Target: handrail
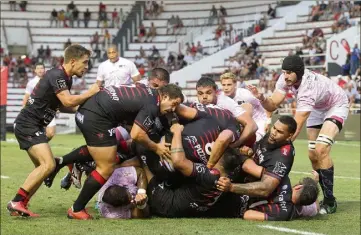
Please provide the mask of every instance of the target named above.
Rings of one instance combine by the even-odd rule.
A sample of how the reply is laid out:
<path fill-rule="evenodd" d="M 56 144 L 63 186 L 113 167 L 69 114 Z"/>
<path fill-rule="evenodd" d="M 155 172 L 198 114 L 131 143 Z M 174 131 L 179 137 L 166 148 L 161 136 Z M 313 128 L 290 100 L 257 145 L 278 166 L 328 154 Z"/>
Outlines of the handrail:
<path fill-rule="evenodd" d="M 28 49 L 28 53 L 31 54 L 33 53 L 33 40 L 31 32 L 30 27 L 29 21 L 27 21 L 27 28 L 30 41 L 30 49 Z"/>
<path fill-rule="evenodd" d="M 8 42 L 7 33 L 5 27 L 5 23 L 3 19 L 2 23 L 2 27 L 5 41 L 4 43 L 5 45 L 4 44 L 5 48 L 4 49 L 6 55 L 8 52 Z"/>

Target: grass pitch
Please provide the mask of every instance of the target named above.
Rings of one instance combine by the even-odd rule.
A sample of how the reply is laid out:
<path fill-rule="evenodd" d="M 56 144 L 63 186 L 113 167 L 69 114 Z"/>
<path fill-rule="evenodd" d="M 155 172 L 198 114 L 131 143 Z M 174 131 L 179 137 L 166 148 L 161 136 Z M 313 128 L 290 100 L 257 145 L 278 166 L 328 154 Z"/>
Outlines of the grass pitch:
<path fill-rule="evenodd" d="M 7 202 L 12 199 L 17 190 L 33 167 L 33 166 L 25 151 L 20 150 L 17 143 L 8 141 L 15 138 L 9 133 L 7 142 L 1 142 L 1 235 L 48 235 L 60 235 L 64 234 L 71 235 L 136 234 L 238 234 L 307 234 L 311 235 L 326 234 L 360 234 L 360 142 L 339 142 L 334 145 L 332 155 L 335 165 L 335 192 L 338 202 L 338 210 L 336 214 L 324 216 L 320 215 L 311 219 L 304 219 L 287 222 L 249 222 L 238 219 L 171 219 L 155 218 L 143 220 L 118 220 L 98 219 L 91 221 L 76 221 L 67 219 L 66 212 L 76 198 L 79 191 L 73 187 L 68 191 L 60 189 L 60 180 L 66 170 L 61 171 L 55 180 L 52 188 L 42 187 L 30 202 L 30 209 L 42 216 L 38 218 L 22 218 L 10 217 L 6 209 Z M 301 178 L 305 176 L 304 172 L 310 172 L 311 168 L 307 155 L 307 142 L 303 140 L 297 140 L 295 144 L 296 150 L 296 157 L 290 177 L 294 184 Z M 54 155 L 60 156 L 85 143 L 83 137 L 79 135 L 58 135 L 50 142 Z M 277 229 L 286 229 L 286 232 L 263 227 L 261 226 L 270 226 Z M 94 208 L 94 197 L 88 206 Z M 97 214 L 93 209 L 92 214 Z"/>

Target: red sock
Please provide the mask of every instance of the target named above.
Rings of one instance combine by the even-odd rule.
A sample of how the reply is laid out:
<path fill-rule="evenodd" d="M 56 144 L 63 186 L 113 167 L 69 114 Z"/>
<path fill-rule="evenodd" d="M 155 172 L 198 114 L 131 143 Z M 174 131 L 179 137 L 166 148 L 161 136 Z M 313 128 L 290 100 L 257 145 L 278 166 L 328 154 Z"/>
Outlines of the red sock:
<path fill-rule="evenodd" d="M 13 201 L 17 202 L 22 201 L 23 203 L 28 196 L 29 192 L 28 192 L 22 188 L 19 188 L 19 189 L 16 195 L 13 200 Z"/>

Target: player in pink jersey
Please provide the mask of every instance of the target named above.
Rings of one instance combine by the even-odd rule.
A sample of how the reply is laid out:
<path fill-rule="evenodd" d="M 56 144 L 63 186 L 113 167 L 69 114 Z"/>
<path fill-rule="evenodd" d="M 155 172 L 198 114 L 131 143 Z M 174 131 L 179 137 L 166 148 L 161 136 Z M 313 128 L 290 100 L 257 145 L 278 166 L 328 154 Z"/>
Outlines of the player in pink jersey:
<path fill-rule="evenodd" d="M 331 146 L 333 145 L 335 137 L 341 130 L 349 112 L 349 104 L 346 93 L 335 83 L 331 79 L 304 68 L 303 60 L 297 56 L 287 56 L 284 60 L 282 66 L 283 73 L 277 82 L 275 90 L 271 97 L 266 97 L 262 94 L 258 92 L 257 88 L 253 86 L 248 86 L 248 89 L 259 99 L 266 110 L 272 112 L 283 102 L 286 96 L 286 92 L 290 90 L 295 94 L 297 101 L 297 107 L 295 117 L 298 126 L 293 138 L 293 141 L 300 132 L 305 122 L 307 121 L 307 133 L 309 141 L 309 157 L 311 161 L 313 169 L 319 173 L 320 177 L 320 184 L 323 192 L 324 198 L 320 206 L 320 214 L 327 214 L 335 213 L 337 208 L 336 200 L 333 194 L 334 169 L 330 154 Z"/>
<path fill-rule="evenodd" d="M 146 192 L 147 182 L 143 169 L 142 168 L 129 166 L 131 167 L 122 167 L 115 169 L 112 175 L 99 191 L 98 200 L 99 211 L 102 217 L 109 218 L 125 219 L 136 218 L 141 218 L 149 216 L 149 209 L 147 203 L 147 196 Z"/>
<path fill-rule="evenodd" d="M 231 98 L 239 104 L 237 105 L 242 105 L 245 103 L 252 105 L 253 109 L 252 116 L 253 120 L 257 123 L 258 129 L 256 133 L 257 141 L 261 139 L 265 134 L 270 122 L 268 118 L 266 110 L 263 107 L 259 100 L 255 97 L 253 95 L 249 90 L 242 88 L 237 88 L 237 83 L 236 76 L 232 73 L 223 73 L 220 78 L 223 92 L 221 93 Z"/>

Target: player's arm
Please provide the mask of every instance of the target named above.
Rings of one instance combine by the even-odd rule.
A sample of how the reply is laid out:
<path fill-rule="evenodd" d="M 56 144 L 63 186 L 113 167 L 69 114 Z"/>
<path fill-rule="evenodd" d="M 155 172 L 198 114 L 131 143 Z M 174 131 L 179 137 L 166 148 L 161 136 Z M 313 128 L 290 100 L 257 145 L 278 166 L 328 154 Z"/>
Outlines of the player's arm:
<path fill-rule="evenodd" d="M 217 163 L 226 149 L 233 140 L 234 138 L 233 132 L 230 130 L 226 129 L 221 132 L 214 143 L 212 147 L 212 150 L 207 165 L 208 168 L 213 168 Z"/>
<path fill-rule="evenodd" d="M 196 118 L 198 114 L 198 110 L 194 108 L 181 104 L 176 107 L 175 112 L 178 116 L 188 120 L 192 120 Z"/>
<path fill-rule="evenodd" d="M 240 115 L 236 117 L 237 121 L 244 127 L 240 137 L 236 142 L 232 144 L 232 147 L 240 146 L 242 144 L 250 137 L 254 134 L 255 134 L 258 129 L 257 125 L 253 119 L 252 116 L 252 112 L 245 111 Z M 252 106 L 249 104 L 243 104 L 247 106 L 247 110 L 253 110 Z"/>
<path fill-rule="evenodd" d="M 131 67 L 131 72 L 130 70 L 131 77 L 134 83 L 136 83 L 136 82 L 141 80 L 141 76 L 135 64 L 135 63 L 132 62 Z"/>
<path fill-rule="evenodd" d="M 102 87 L 104 82 L 105 81 L 100 80 L 96 80 L 96 84 L 100 87 Z"/>
<path fill-rule="evenodd" d="M 135 202 L 137 206 L 132 210 L 132 218 L 142 218 L 149 217 L 150 213 L 149 212 L 149 207 L 147 203 L 148 200 L 146 192 L 147 184 L 147 179 L 145 173 L 143 169 L 139 167 L 135 167 L 137 175 L 137 184 L 138 190 L 137 194 L 135 198 Z"/>
<path fill-rule="evenodd" d="M 292 138 L 292 141 L 294 141 L 297 137 L 301 131 L 303 127 L 304 124 L 309 116 L 311 112 L 309 111 L 296 111 L 295 117 L 294 117 L 297 124 L 297 128 L 295 133 L 294 134 Z"/>
<path fill-rule="evenodd" d="M 242 195 L 256 196 L 263 197 L 267 197 L 276 189 L 280 182 L 280 180 L 267 174 L 263 174 L 260 181 L 250 183 L 242 184 L 236 184 L 231 183 L 229 178 L 223 177 L 221 177 L 217 183 L 217 188 L 221 191 L 226 192 L 230 192 Z"/>
<path fill-rule="evenodd" d="M 191 176 L 193 172 L 193 162 L 192 162 L 185 157 L 185 154 L 182 143 L 182 132 L 184 127 L 182 125 L 178 124 L 173 124 L 171 128 L 173 135 L 171 146 L 171 155 L 170 160 L 172 161 L 174 168 L 181 172 L 184 176 Z"/>
<path fill-rule="evenodd" d="M 140 125 L 136 123 L 134 123 L 131 129 L 130 134 L 132 140 L 141 144 L 150 150 L 154 152 L 157 152 L 158 148 L 158 144 L 152 141 L 147 134 L 146 131 L 144 131 Z"/>
<path fill-rule="evenodd" d="M 286 92 L 284 91 L 279 89 L 275 90 L 271 96 L 272 97 L 265 97 L 263 93 L 259 93 L 257 87 L 250 85 L 246 87 L 248 88 L 246 89 L 250 90 L 253 95 L 258 99 L 259 99 L 262 105 L 267 111 L 271 112 L 275 111 L 284 100 L 286 96 Z"/>
<path fill-rule="evenodd" d="M 28 82 L 27 86 L 26 87 L 25 92 L 22 103 L 22 107 L 25 107 L 28 100 L 32 91 L 31 84 L 30 86 L 31 82 Z"/>
<path fill-rule="evenodd" d="M 132 76 L 132 79 L 134 83 L 135 83 L 141 80 L 141 75 L 139 74 L 135 76 Z"/>
<path fill-rule="evenodd" d="M 93 84 L 87 91 L 79 95 L 73 95 L 67 90 L 63 90 L 56 94 L 58 98 L 61 102 L 64 107 L 72 107 L 77 106 L 83 103 L 89 98 L 95 94 L 99 91 L 99 87 L 97 84 Z"/>
<path fill-rule="evenodd" d="M 102 63 L 101 63 L 98 68 L 97 74 L 96 83 L 99 87 L 102 87 L 104 82 L 104 78 L 105 76 L 103 66 L 104 68 L 104 64 Z"/>
<path fill-rule="evenodd" d="M 22 107 L 25 107 L 28 100 L 30 96 L 30 94 L 26 93 L 25 94 L 23 98 L 22 105 Z"/>

